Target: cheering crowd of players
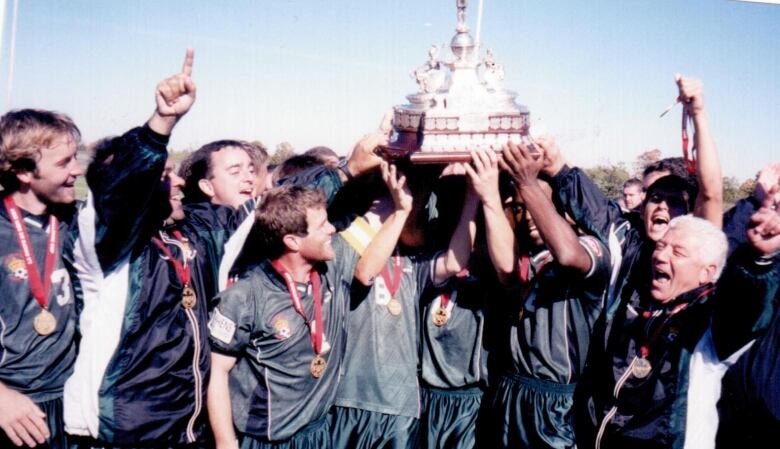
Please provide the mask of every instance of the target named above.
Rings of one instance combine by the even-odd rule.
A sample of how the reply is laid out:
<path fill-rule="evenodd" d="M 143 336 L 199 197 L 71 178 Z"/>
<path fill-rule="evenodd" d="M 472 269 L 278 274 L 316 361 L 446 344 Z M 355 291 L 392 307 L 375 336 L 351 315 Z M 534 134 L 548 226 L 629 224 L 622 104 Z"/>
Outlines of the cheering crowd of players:
<path fill-rule="evenodd" d="M 157 84 L 155 111 L 145 125 L 97 143 L 85 174 L 76 157 L 81 132 L 67 115 L 39 109 L 13 110 L 0 117 L 0 293 L 0 447 L 101 448 L 573 448 L 731 448 L 780 436 L 780 382 L 773 375 L 780 364 L 780 316 L 776 306 L 780 281 L 780 163 L 762 169 L 754 195 L 724 213 L 721 171 L 698 79 L 678 77 L 679 98 L 692 121 L 696 166 L 676 158 L 647 166 L 643 178 L 624 185 L 624 206 L 608 199 L 579 168 L 567 166 L 552 136 L 507 145 L 498 152 L 473 149 L 470 162 L 442 167 L 383 161 L 374 150 L 388 142 L 389 122 L 360 139 L 347 158 L 328 160 L 320 154 L 294 158 L 269 172 L 265 150 L 245 141 L 221 140 L 202 146 L 175 169 L 165 149 L 172 131 L 196 100 L 189 49 L 181 72 Z M 74 182 L 84 173 L 90 191 L 86 201 L 76 201 Z"/>

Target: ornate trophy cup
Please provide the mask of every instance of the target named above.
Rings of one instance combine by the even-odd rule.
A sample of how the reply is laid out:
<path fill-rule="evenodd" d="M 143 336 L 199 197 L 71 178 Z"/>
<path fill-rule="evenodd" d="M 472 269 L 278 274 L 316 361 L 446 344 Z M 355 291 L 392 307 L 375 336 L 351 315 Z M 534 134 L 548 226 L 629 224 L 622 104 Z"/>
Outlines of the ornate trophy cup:
<path fill-rule="evenodd" d="M 419 92 L 407 96 L 409 104 L 394 106 L 393 131 L 389 145 L 381 150 L 387 159 L 409 158 L 412 163 L 445 163 L 470 160 L 469 151 L 473 149 L 500 151 L 508 141 L 518 142 L 527 138 L 529 127 L 529 112 L 526 107 L 515 102 L 516 93 L 503 88 L 504 69 L 502 65 L 496 63 L 490 48 L 480 60 L 479 46 L 469 33 L 469 28 L 465 22 L 466 0 L 456 0 L 458 24 L 455 36 L 451 39 L 447 61 L 441 53 L 447 46 L 432 46 L 428 52 L 429 57 L 427 62 L 412 72 L 412 76 L 417 82 Z"/>

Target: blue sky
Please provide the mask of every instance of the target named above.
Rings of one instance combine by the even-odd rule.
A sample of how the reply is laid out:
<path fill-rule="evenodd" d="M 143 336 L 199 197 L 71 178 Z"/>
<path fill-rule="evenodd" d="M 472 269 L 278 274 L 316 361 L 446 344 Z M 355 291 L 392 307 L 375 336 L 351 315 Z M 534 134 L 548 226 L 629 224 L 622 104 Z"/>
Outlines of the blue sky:
<path fill-rule="evenodd" d="M 194 79 L 198 86 L 198 103 L 175 131 L 171 146 L 176 149 L 195 147 L 220 138 L 258 139 L 273 149 L 278 142 L 290 141 L 297 150 L 325 144 L 344 154 L 358 137 L 375 127 L 384 112 L 417 89 L 408 72 L 425 62 L 430 44 L 448 42 L 455 30 L 455 1 L 447 0 L 306 1 L 302 0 L 252 1 L 32 1 L 20 0 L 11 107 L 53 108 L 72 115 L 88 141 L 123 131 L 146 120 L 154 107 L 153 92 L 157 81 L 178 70 L 187 45 L 196 48 Z M 568 159 L 583 166 L 632 160 L 643 151 L 659 147 L 667 157 L 680 154 L 679 108 L 660 120 L 657 115 L 674 100 L 677 91 L 672 78 L 677 71 L 704 79 L 705 97 L 726 175 L 746 179 L 767 163 L 780 160 L 780 6 L 720 0 L 566 1 L 485 0 L 482 39 L 506 70 L 505 86 L 518 92 L 518 99 L 557 136 Z M 8 0 L 2 44 L 0 83 L 5 111 L 12 1 Z M 466 17 L 474 30 L 477 2 L 472 0 Z"/>

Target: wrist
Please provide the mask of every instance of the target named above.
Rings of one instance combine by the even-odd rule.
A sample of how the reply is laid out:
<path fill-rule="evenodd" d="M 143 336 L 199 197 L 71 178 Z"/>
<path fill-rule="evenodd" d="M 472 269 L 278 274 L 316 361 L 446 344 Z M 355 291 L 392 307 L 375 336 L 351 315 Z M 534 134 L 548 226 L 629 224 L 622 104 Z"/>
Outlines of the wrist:
<path fill-rule="evenodd" d="M 163 136 L 169 136 L 176 124 L 179 118 L 178 116 L 169 116 L 161 115 L 156 109 L 151 118 L 147 122 L 147 126 L 156 133 Z"/>

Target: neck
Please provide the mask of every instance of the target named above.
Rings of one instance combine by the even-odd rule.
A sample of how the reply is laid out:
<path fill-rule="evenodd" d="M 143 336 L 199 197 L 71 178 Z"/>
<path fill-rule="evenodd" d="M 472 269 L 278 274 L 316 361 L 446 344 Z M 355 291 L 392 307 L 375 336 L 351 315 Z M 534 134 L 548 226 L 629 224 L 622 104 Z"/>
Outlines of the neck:
<path fill-rule="evenodd" d="M 282 267 L 291 274 L 294 281 L 300 283 L 305 283 L 309 281 L 309 274 L 313 268 L 313 264 L 302 257 L 297 253 L 284 253 L 278 260 Z"/>
<path fill-rule="evenodd" d="M 11 194 L 12 197 L 17 207 L 29 213 L 36 215 L 40 215 L 46 213 L 48 210 L 48 206 L 44 203 L 31 191 L 27 190 L 28 191 L 17 191 Z"/>

